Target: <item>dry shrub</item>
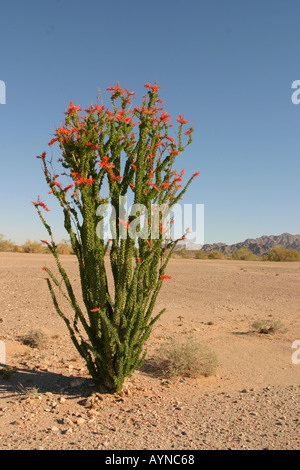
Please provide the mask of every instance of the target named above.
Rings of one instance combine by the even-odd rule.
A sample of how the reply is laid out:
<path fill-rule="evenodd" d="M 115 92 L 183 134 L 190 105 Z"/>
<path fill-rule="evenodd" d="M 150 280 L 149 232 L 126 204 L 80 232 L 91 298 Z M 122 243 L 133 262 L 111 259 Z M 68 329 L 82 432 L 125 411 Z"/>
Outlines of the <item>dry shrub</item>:
<path fill-rule="evenodd" d="M 281 321 L 282 320 L 274 320 L 276 319 L 268 320 L 261 319 L 254 321 L 251 326 L 256 331 L 261 334 L 283 333 L 287 332 L 287 328 L 285 326 Z"/>
<path fill-rule="evenodd" d="M 47 247 L 44 247 L 41 243 L 36 241 L 32 241 L 29 239 L 27 239 L 25 243 L 25 244 L 22 245 L 22 249 L 24 253 L 36 253 L 41 254 L 48 253 L 48 251 Z"/>
<path fill-rule="evenodd" d="M 69 244 L 65 242 L 60 242 L 57 247 L 59 255 L 69 255 L 74 254 L 72 247 Z"/>
<path fill-rule="evenodd" d="M 29 346 L 33 348 L 43 348 L 47 346 L 49 338 L 48 337 L 41 329 L 37 329 L 35 330 L 30 330 L 27 334 L 22 336 L 21 339 L 22 343 Z"/>
<path fill-rule="evenodd" d="M 15 251 L 15 247 L 14 243 L 10 240 L 7 240 L 5 239 L 3 234 L 0 234 L 0 251 L 3 252 L 11 252 Z"/>
<path fill-rule="evenodd" d="M 160 370 L 163 374 L 165 376 L 169 378 L 182 377 L 187 377 L 196 378 L 202 376 L 206 376 L 206 377 L 214 375 L 218 366 L 218 360 L 216 354 L 208 347 L 200 343 L 192 337 L 188 337 L 184 340 L 173 340 L 161 346 L 157 352 L 157 355 L 154 360 L 155 364 L 155 368 Z"/>

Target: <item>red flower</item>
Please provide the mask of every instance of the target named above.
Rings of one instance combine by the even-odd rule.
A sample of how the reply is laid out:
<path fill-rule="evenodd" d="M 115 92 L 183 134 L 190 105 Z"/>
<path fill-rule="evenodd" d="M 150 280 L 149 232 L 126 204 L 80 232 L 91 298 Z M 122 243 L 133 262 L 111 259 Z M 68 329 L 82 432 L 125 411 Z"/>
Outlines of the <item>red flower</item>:
<path fill-rule="evenodd" d="M 61 187 L 60 183 L 56 181 L 52 181 L 51 184 L 53 186 L 57 186 L 60 190 L 61 188 Z"/>
<path fill-rule="evenodd" d="M 119 175 L 114 176 L 113 172 L 110 168 L 108 171 L 108 172 L 110 175 L 111 182 L 112 181 L 119 181 L 124 177 Z"/>
<path fill-rule="evenodd" d="M 102 167 L 107 168 L 115 168 L 115 165 L 113 164 L 111 164 L 107 161 L 109 161 L 109 157 L 108 156 L 104 156 L 100 162 L 99 166 L 102 168 Z"/>
<path fill-rule="evenodd" d="M 72 101 L 71 99 L 70 104 L 70 106 L 67 112 L 65 112 L 65 114 L 69 114 L 70 113 L 73 117 L 74 111 L 79 112 L 77 111 L 81 111 L 81 110 L 80 106 L 75 106 Z"/>
<path fill-rule="evenodd" d="M 36 158 L 41 159 L 45 159 L 46 155 L 46 152 L 44 151 L 41 156 L 37 156 Z"/>
<path fill-rule="evenodd" d="M 184 120 L 182 115 L 180 113 L 179 118 L 176 118 L 177 121 L 182 124 L 186 124 L 189 122 L 186 120 Z"/>
<path fill-rule="evenodd" d="M 94 183 L 95 181 L 95 180 L 91 178 L 86 178 L 88 179 L 83 178 L 80 174 L 75 172 L 71 172 L 71 174 L 73 178 L 77 178 L 76 180 L 74 179 L 75 184 L 77 184 L 79 186 L 86 184 L 90 185 Z M 73 194 L 74 196 L 74 193 Z"/>
<path fill-rule="evenodd" d="M 44 240 L 41 240 L 41 242 L 47 245 L 49 245 L 48 241 Z"/>
<path fill-rule="evenodd" d="M 192 176 L 192 178 L 194 178 L 200 174 L 200 171 L 195 172 Z"/>
<path fill-rule="evenodd" d="M 169 115 L 168 115 L 166 111 L 164 111 L 160 117 L 160 120 L 164 122 L 166 121 L 170 121 L 169 117 L 171 116 Z"/>
<path fill-rule="evenodd" d="M 48 209 L 47 205 L 40 201 L 36 202 L 35 201 L 31 201 L 35 206 L 39 206 L 43 207 L 46 211 L 49 211 L 49 207 Z"/>
<path fill-rule="evenodd" d="M 159 275 L 160 279 L 164 280 L 165 279 L 172 279 L 172 277 L 167 275 L 160 275 L 160 277 Z"/>
<path fill-rule="evenodd" d="M 129 223 L 124 221 L 123 220 L 119 218 L 120 223 L 127 229 L 129 228 Z"/>
<path fill-rule="evenodd" d="M 119 82 L 118 80 L 117 85 L 116 87 L 108 87 L 107 90 L 110 91 L 114 92 L 114 94 L 119 93 L 123 95 L 125 95 L 124 89 L 123 91 L 119 86 Z"/>
<path fill-rule="evenodd" d="M 49 209 L 47 206 L 47 205 L 40 201 L 38 205 L 39 205 L 44 208 L 48 213 Z"/>
<path fill-rule="evenodd" d="M 44 267 L 42 267 L 42 270 L 46 270 L 47 269 L 44 265 Z"/>
<path fill-rule="evenodd" d="M 95 312 L 99 311 L 99 308 L 94 308 L 89 310 L 91 311 L 89 312 Z"/>
<path fill-rule="evenodd" d="M 152 86 L 148 83 L 147 83 L 143 86 L 150 89 L 152 89 L 153 92 L 157 93 L 159 91 L 159 87 L 157 86 Z"/>
<path fill-rule="evenodd" d="M 99 146 L 95 144 L 93 144 L 89 142 L 85 143 L 85 145 L 91 147 L 95 150 L 99 150 Z"/>
<path fill-rule="evenodd" d="M 64 188 L 65 193 L 66 192 L 73 187 L 75 186 L 72 184 L 69 185 Z"/>
<path fill-rule="evenodd" d="M 54 144 L 54 143 L 58 141 L 58 138 L 52 138 L 48 144 L 48 146 L 50 146 Z"/>
<path fill-rule="evenodd" d="M 140 264 L 142 261 L 140 257 L 137 257 L 137 260 Z"/>

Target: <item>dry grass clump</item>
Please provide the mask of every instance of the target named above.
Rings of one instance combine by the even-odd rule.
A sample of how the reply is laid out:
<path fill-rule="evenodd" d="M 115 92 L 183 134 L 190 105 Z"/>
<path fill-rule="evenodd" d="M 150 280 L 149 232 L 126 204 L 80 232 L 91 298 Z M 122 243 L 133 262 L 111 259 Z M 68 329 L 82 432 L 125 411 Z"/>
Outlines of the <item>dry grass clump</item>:
<path fill-rule="evenodd" d="M 208 347 L 200 343 L 192 337 L 188 337 L 184 340 L 176 340 L 174 339 L 160 347 L 154 360 L 155 364 L 155 368 L 160 370 L 164 376 L 169 378 L 186 377 L 196 378 L 202 376 L 206 376 L 206 377 L 214 375 L 218 366 L 218 360 L 216 354 Z"/>
<path fill-rule="evenodd" d="M 27 334 L 22 336 L 21 339 L 22 343 L 29 346 L 33 348 L 37 348 L 39 349 L 44 348 L 47 346 L 49 339 L 47 335 L 40 329 L 35 329 L 37 330 L 30 330 Z"/>

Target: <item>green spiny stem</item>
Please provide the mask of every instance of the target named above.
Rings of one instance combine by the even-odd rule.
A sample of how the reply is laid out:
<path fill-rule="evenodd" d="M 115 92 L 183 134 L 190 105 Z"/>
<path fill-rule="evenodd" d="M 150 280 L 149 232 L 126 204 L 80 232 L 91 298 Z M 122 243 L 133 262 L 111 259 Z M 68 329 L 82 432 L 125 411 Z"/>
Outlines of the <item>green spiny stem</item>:
<path fill-rule="evenodd" d="M 159 87 L 146 84 L 148 96 L 143 99 L 142 107 L 129 108 L 131 92 L 121 90 L 118 84 L 108 89 L 112 92 L 113 112 L 97 103 L 88 108 L 84 117 L 80 114 L 80 109 L 71 102 L 65 118 L 65 125 L 58 128 L 50 145 L 57 141 L 62 152 L 61 162 L 64 172 L 60 175 L 71 179 L 72 184 L 63 187 L 45 153 L 41 155 L 45 178 L 55 198 L 59 201 L 64 217 L 64 226 L 70 237 L 71 245 L 78 261 L 78 267 L 81 284 L 81 294 L 85 309 L 80 308 L 69 278 L 59 259 L 52 232 L 41 212 L 40 207 L 49 210 L 39 199 L 34 203 L 44 226 L 50 237 L 49 249 L 55 259 L 61 282 L 50 269 L 44 268 L 48 275 L 47 283 L 55 309 L 66 325 L 76 349 L 86 362 L 88 370 L 95 382 L 106 386 L 115 391 L 120 391 L 125 378 L 143 363 L 146 353 L 144 346 L 153 328 L 165 309 L 153 317 L 152 313 L 163 282 L 165 270 L 179 240 L 165 242 L 161 231 L 162 216 L 157 220 L 152 214 L 152 204 L 168 204 L 170 210 L 185 193 L 195 174 L 181 190 L 174 176 L 173 166 L 177 154 L 182 153 L 192 140 L 192 127 L 187 133 L 188 141 L 184 146 L 182 133 L 184 121 L 180 115 L 177 143 L 169 136 L 169 115 L 156 106 Z M 101 238 L 97 229 L 100 219 L 103 223 L 103 213 L 97 210 L 108 203 L 114 208 L 116 219 L 111 216 L 110 225 L 114 237 L 111 244 Z M 141 228 L 141 211 L 129 214 L 128 223 L 124 219 L 124 207 L 119 205 L 120 197 L 130 194 L 134 203 L 143 205 L 148 213 L 148 222 Z M 61 293 L 75 312 L 72 321 L 63 313 L 55 294 L 54 287 Z M 132 222 L 143 237 L 132 238 L 131 226 Z M 110 287 L 108 280 L 107 263 L 109 263 L 113 282 Z M 156 223 L 159 234 L 158 240 L 153 234 Z M 109 194 L 104 197 L 103 190 L 108 187 Z M 120 99 L 121 107 L 116 105 Z"/>

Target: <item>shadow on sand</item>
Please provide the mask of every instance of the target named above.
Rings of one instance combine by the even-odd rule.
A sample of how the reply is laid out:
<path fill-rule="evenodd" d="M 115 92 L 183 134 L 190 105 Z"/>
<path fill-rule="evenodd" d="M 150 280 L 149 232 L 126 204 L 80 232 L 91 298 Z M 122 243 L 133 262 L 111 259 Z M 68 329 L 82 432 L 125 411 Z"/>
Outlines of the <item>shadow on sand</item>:
<path fill-rule="evenodd" d="M 25 395 L 35 390 L 41 393 L 45 393 L 49 392 L 53 394 L 60 394 L 69 395 L 74 397 L 83 395 L 86 391 L 91 389 L 94 385 L 93 381 L 89 378 L 74 376 L 67 376 L 57 373 L 35 369 L 6 366 L 0 366 L 0 397 L 2 396 L 8 397 L 17 393 Z"/>

